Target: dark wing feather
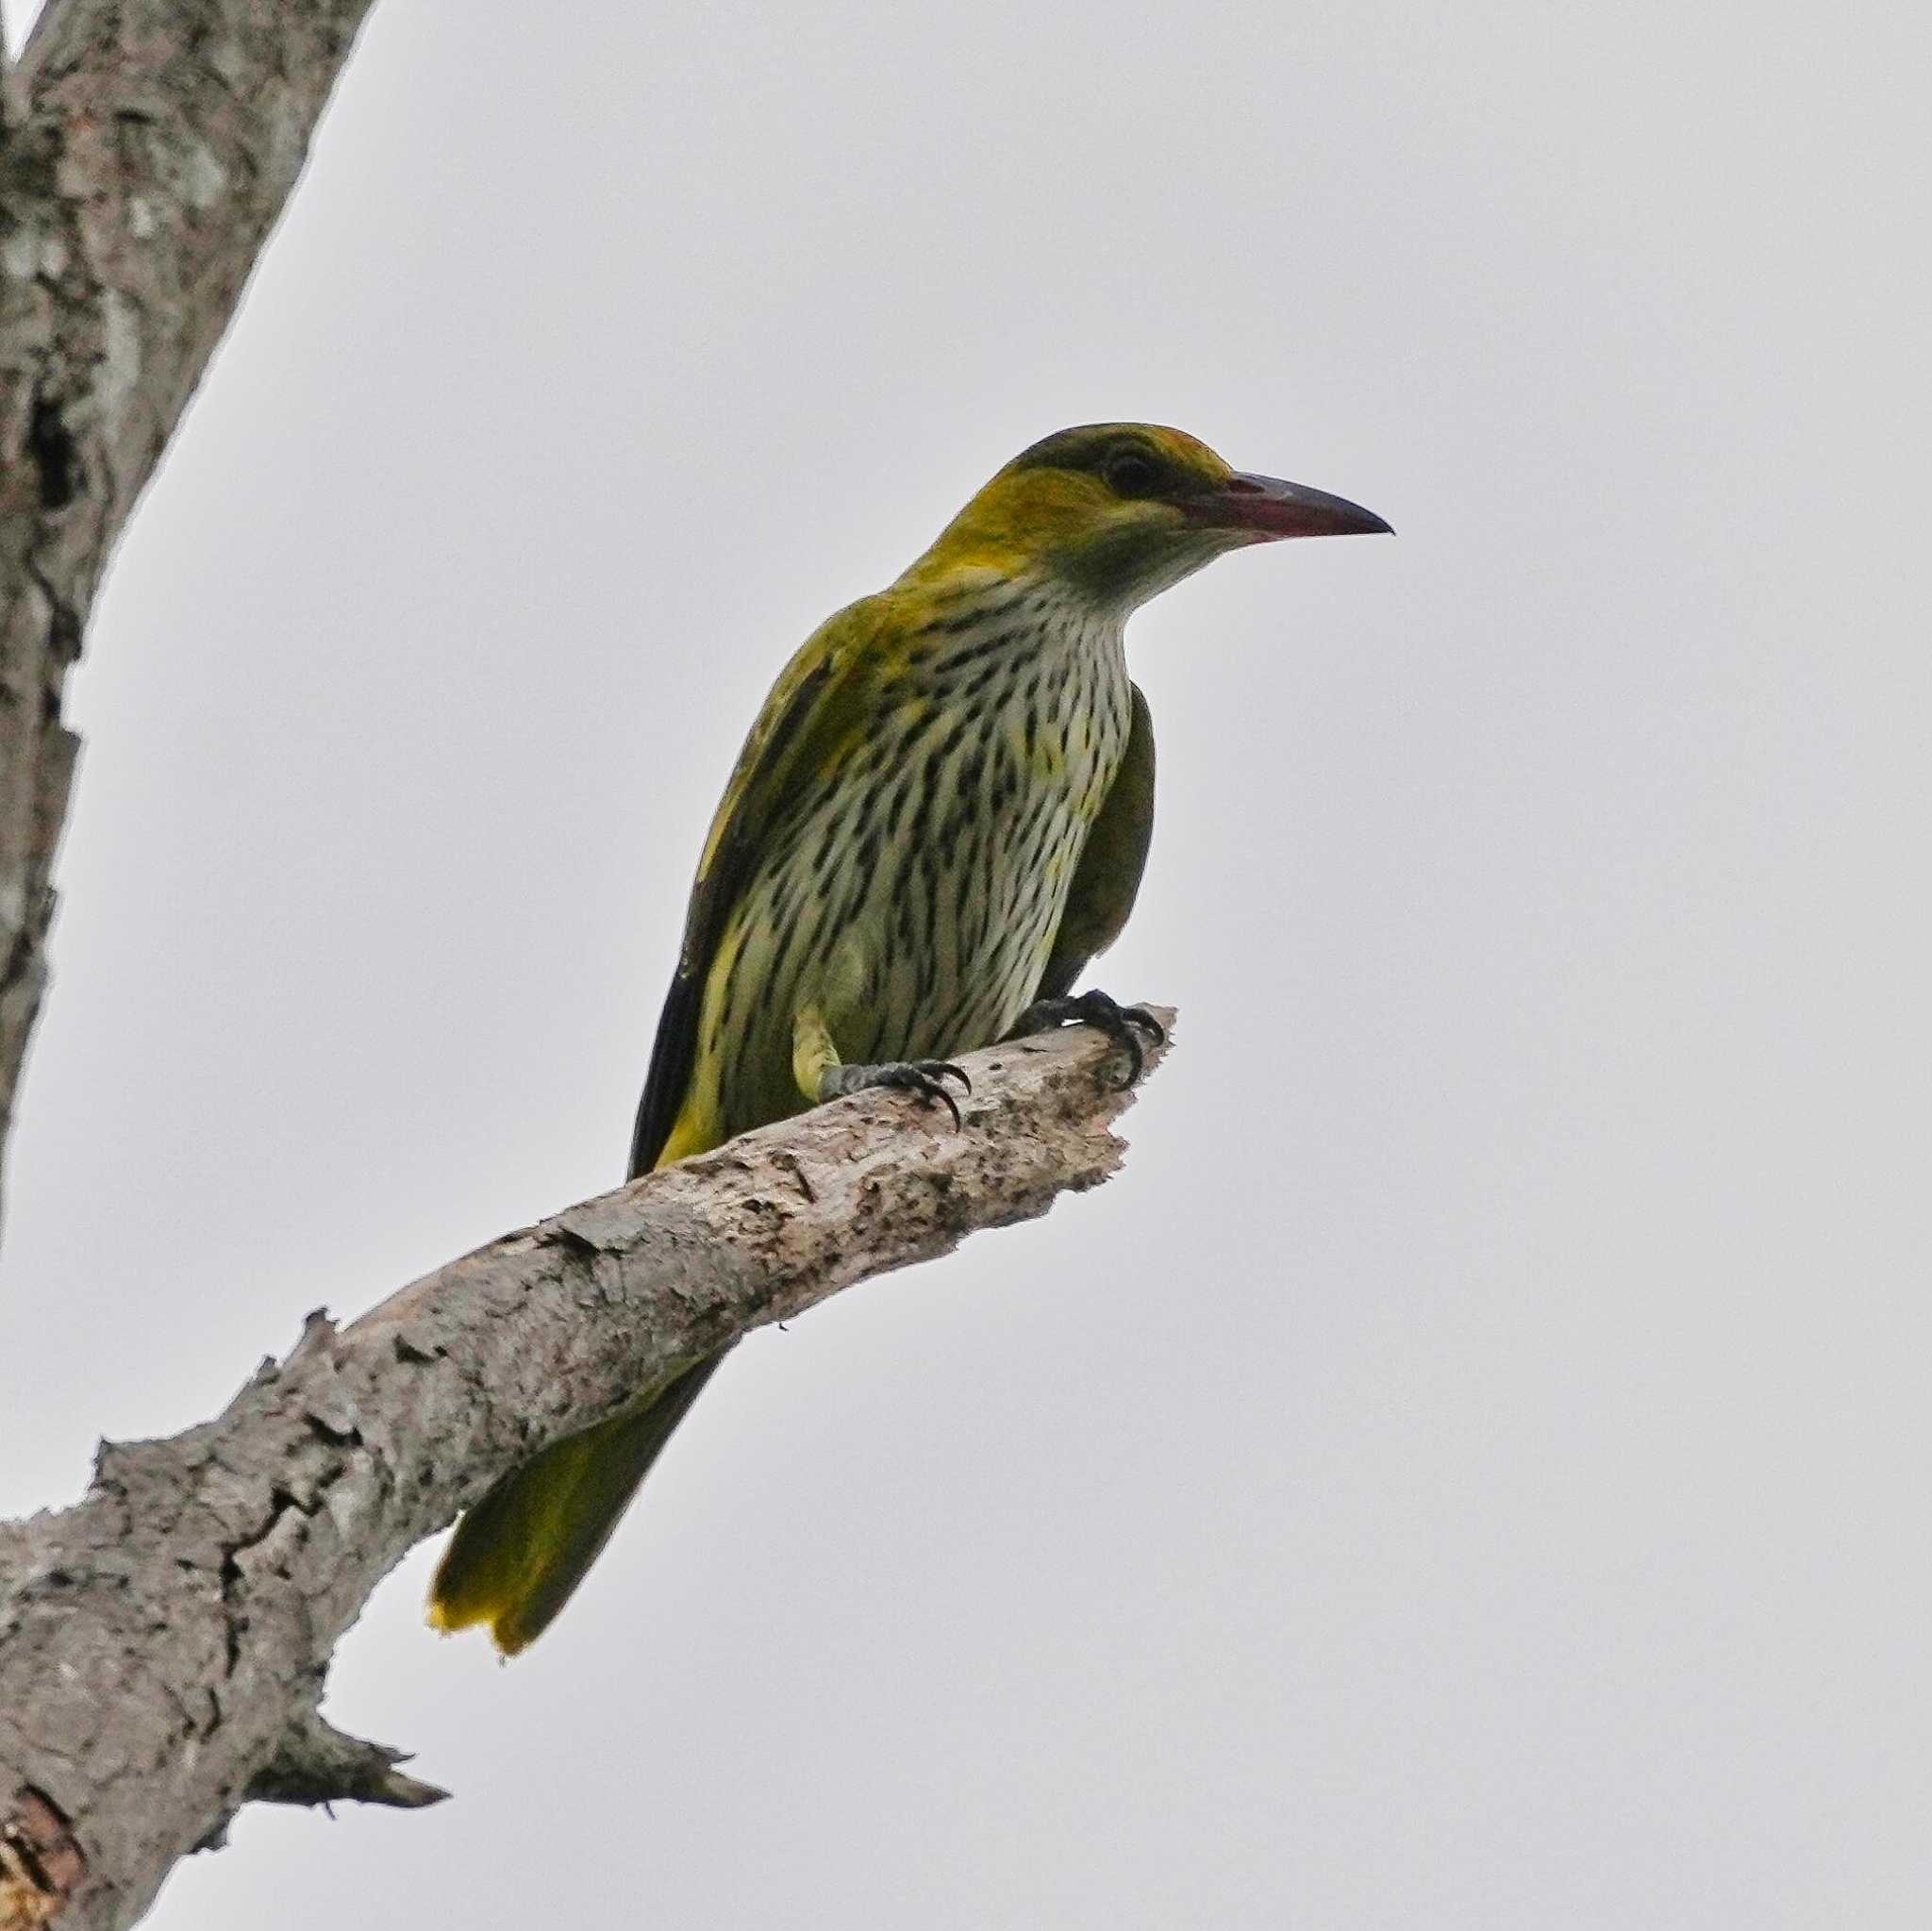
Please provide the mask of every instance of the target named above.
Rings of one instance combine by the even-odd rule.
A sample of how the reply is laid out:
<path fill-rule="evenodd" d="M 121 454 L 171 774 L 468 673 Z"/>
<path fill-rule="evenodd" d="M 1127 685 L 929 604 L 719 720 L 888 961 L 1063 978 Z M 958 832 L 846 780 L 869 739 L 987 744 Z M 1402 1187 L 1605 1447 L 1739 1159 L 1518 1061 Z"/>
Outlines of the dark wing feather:
<path fill-rule="evenodd" d="M 680 963 L 661 1009 L 646 1080 L 635 1121 L 627 1177 L 634 1178 L 652 1171 L 675 1124 L 694 1062 L 698 1018 L 702 998 L 702 978 L 686 974 Z"/>
<path fill-rule="evenodd" d="M 1134 686 L 1128 740 L 1121 765 L 1086 841 L 1070 888 L 1068 900 L 1036 998 L 1058 997 L 1070 992 L 1088 962 L 1115 941 L 1130 914 L 1143 873 L 1152 835 L 1155 793 L 1155 746 L 1150 714 L 1142 693 Z"/>
<path fill-rule="evenodd" d="M 834 757 L 860 713 L 862 680 L 853 673 L 865 661 L 864 647 L 874 627 L 863 602 L 837 615 L 802 647 L 781 674 L 745 741 L 709 832 L 691 893 L 678 965 L 662 1009 L 634 1129 L 628 1174 L 634 1178 L 655 1167 L 682 1108 L 695 1061 L 705 984 L 718 943 L 772 831 L 802 787 Z"/>

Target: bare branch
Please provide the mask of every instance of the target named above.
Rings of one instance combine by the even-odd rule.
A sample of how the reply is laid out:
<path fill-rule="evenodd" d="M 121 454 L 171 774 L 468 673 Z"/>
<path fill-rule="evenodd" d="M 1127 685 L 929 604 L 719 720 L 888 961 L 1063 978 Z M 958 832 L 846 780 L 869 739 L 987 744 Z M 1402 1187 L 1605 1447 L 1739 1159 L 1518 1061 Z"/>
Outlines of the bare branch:
<path fill-rule="evenodd" d="M 386 1572 L 533 1450 L 605 1416 L 666 1369 L 870 1276 L 948 1252 L 969 1232 L 1041 1214 L 1061 1190 L 1094 1186 L 1115 1172 L 1124 1152 L 1108 1126 L 1127 1103 L 1118 1052 L 1078 1027 L 969 1057 L 974 1087 L 963 1130 L 896 1094 L 860 1094 L 741 1139 L 500 1239 L 408 1286 L 342 1330 L 318 1312 L 285 1362 L 265 1361 L 218 1419 L 166 1440 L 101 1446 L 91 1492 L 75 1507 L 0 1527 L 0 1925 L 125 1926 L 139 1918 L 175 1860 L 220 1837 L 247 1799 L 312 1803 L 346 1798 L 418 1807 L 443 1793 L 394 1770 L 401 1754 L 335 1733 L 316 1714 L 333 1649 Z"/>
<path fill-rule="evenodd" d="M 317 122 L 370 0 L 53 0 L 15 66 L 0 60 L 0 1152 L 45 975 L 44 942 L 52 912 L 51 860 L 64 823 L 77 743 L 61 720 L 62 695 L 108 557 L 235 308 L 247 277 L 300 172 Z"/>
<path fill-rule="evenodd" d="M 409 1759 L 407 1752 L 347 1736 L 324 1721 L 315 1711 L 300 1713 L 264 1769 L 257 1773 L 244 1791 L 245 1800 L 315 1806 L 342 1800 L 403 1808 L 421 1808 L 447 1799 L 449 1791 L 402 1773 L 395 1766 Z"/>

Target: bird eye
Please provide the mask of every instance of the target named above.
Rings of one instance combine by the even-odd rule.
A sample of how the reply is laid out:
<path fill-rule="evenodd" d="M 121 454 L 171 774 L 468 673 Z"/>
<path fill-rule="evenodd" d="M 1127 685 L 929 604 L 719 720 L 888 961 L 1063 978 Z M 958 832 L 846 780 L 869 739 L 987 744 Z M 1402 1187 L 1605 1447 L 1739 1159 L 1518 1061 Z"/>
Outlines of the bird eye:
<path fill-rule="evenodd" d="M 1160 467 L 1151 456 L 1140 448 L 1131 446 L 1117 450 L 1107 458 L 1102 469 L 1102 478 L 1115 494 L 1125 498 L 1143 497 L 1154 493 L 1161 480 Z"/>

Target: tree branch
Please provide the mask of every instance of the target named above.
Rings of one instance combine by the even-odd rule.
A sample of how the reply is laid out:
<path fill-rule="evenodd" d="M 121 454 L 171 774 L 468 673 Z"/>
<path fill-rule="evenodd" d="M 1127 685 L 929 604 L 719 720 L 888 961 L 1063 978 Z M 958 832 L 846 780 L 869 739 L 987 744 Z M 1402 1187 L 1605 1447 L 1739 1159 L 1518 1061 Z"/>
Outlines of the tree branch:
<path fill-rule="evenodd" d="M 51 0 L 16 67 L 0 60 L 0 1153 L 4 1150 L 19 1073 L 44 984 L 52 858 L 65 820 L 77 741 L 61 720 L 64 676 L 76 657 L 107 558 L 234 311 L 250 271 L 301 170 L 314 127 L 371 0 Z"/>
<path fill-rule="evenodd" d="M 870 1276 L 950 1251 L 967 1232 L 1041 1214 L 1061 1190 L 1094 1186 L 1115 1172 L 1124 1151 L 1108 1125 L 1128 1103 L 1118 1052 L 1079 1027 L 966 1058 L 974 1085 L 962 1131 L 897 1094 L 866 1093 L 741 1139 L 498 1240 L 408 1286 L 342 1330 L 318 1312 L 285 1362 L 265 1361 L 218 1419 L 166 1440 L 101 1445 L 91 1492 L 75 1507 L 0 1527 L 0 1931 L 36 1924 L 119 1928 L 138 1919 L 175 1859 L 221 1836 L 243 1801 L 432 1803 L 443 1792 L 395 1772 L 399 1753 L 340 1736 L 316 1714 L 333 1648 L 389 1569 L 533 1451 L 608 1414 L 665 1369 Z"/>

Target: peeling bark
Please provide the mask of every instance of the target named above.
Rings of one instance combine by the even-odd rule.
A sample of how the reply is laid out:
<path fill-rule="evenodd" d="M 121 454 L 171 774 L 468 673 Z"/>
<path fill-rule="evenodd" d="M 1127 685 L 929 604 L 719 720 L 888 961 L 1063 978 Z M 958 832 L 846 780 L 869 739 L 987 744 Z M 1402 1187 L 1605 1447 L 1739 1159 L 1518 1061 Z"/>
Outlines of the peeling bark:
<path fill-rule="evenodd" d="M 859 1094 L 739 1140 L 500 1239 L 408 1286 L 343 1329 L 318 1312 L 286 1361 L 264 1361 L 219 1418 L 168 1440 L 101 1444 L 91 1491 L 75 1507 L 0 1527 L 0 1931 L 21 1926 L 122 1927 L 140 1918 L 175 1860 L 220 1839 L 242 1802 L 354 1799 L 416 1808 L 444 1794 L 395 1770 L 401 1753 L 336 1733 L 317 1714 L 332 1651 L 382 1577 L 414 1544 L 443 1528 L 506 1470 L 560 1436 L 597 1421 L 670 1366 L 877 1273 L 948 1252 L 969 1232 L 1041 1214 L 1060 1191 L 1103 1182 L 1123 1157 L 1109 1124 L 1129 1102 L 1119 1051 L 1078 1027 L 971 1056 L 964 1129 L 899 1094 Z"/>
<path fill-rule="evenodd" d="M 45 982 L 52 861 L 65 818 L 78 743 L 61 719 L 64 677 L 76 658 L 108 557 L 235 309 L 248 275 L 298 176 L 315 125 L 371 0 L 51 0 L 18 66 L 0 78 L 0 1152 L 4 1152 L 21 1066 Z"/>
<path fill-rule="evenodd" d="M 78 1888 L 88 1870 L 85 1858 L 72 1834 L 67 1818 L 43 1792 L 27 1784 L 15 1788 L 4 1817 L 0 1815 L 0 1931 L 30 1931 L 52 1923 Z"/>

